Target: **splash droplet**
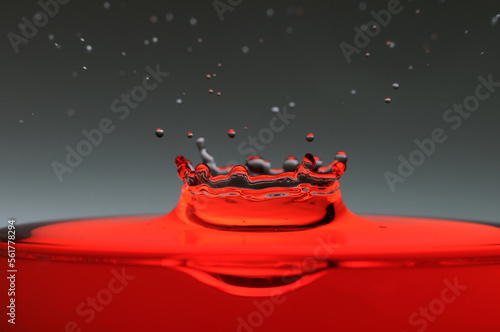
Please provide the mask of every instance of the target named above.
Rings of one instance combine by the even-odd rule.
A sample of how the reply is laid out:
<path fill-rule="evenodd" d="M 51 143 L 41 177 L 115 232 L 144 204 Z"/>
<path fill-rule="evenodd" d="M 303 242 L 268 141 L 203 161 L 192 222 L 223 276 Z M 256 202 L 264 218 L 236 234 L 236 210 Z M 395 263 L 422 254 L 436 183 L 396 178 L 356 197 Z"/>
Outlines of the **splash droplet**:
<path fill-rule="evenodd" d="M 308 142 L 312 142 L 315 138 L 314 134 L 310 133 L 308 135 L 307 133 L 306 139 Z"/>
<path fill-rule="evenodd" d="M 231 139 L 235 137 L 236 136 L 236 132 L 232 129 L 230 129 L 227 133 L 228 135 Z"/>
<path fill-rule="evenodd" d="M 159 42 L 158 41 L 158 36 L 157 38 L 156 36 L 152 38 L 152 42 L 155 43 Z"/>
<path fill-rule="evenodd" d="M 278 113 L 280 109 L 278 108 L 280 107 L 275 106 L 271 108 L 271 111 L 274 113 Z"/>
<path fill-rule="evenodd" d="M 83 66 L 82 69 L 83 71 L 87 71 L 88 68 L 85 66 Z"/>
<path fill-rule="evenodd" d="M 213 94 L 213 89 L 209 89 L 209 94 Z"/>
<path fill-rule="evenodd" d="M 173 21 L 174 17 L 175 16 L 171 13 L 167 13 L 166 16 L 166 20 L 169 22 Z"/>
<path fill-rule="evenodd" d="M 177 105 L 178 104 L 182 104 L 182 98 L 181 100 L 180 98 L 176 100 Z"/>
<path fill-rule="evenodd" d="M 242 51 L 245 55 L 246 54 L 249 52 L 249 47 L 248 46 L 244 46 L 242 49 Z"/>
<path fill-rule="evenodd" d="M 222 63 L 220 61 L 217 65 L 218 67 L 222 67 Z"/>
<path fill-rule="evenodd" d="M 192 19 L 191 17 L 189 21 L 190 25 L 195 26 L 197 23 L 197 19 L 193 17 Z"/>
<path fill-rule="evenodd" d="M 365 57 L 369 57 L 370 56 L 370 52 L 366 52 L 365 55 Z"/>
<path fill-rule="evenodd" d="M 110 6 L 110 2 L 107 1 L 103 3 L 103 5 L 105 9 L 109 9 L 111 5 Z"/>
<path fill-rule="evenodd" d="M 354 89 L 353 89 L 349 92 L 353 95 L 354 95 L 358 92 Z"/>
<path fill-rule="evenodd" d="M 158 17 L 154 15 L 153 14 L 150 18 L 151 23 L 157 23 L 158 19 Z"/>
<path fill-rule="evenodd" d="M 209 75 L 208 73 L 206 76 L 207 79 L 210 79 L 211 77 L 210 73 Z"/>
<path fill-rule="evenodd" d="M 194 137 L 192 136 L 194 136 L 192 132 L 188 132 L 187 135 L 187 137 L 190 139 Z"/>
<path fill-rule="evenodd" d="M 56 39 L 55 38 L 53 34 L 49 34 L 48 37 L 48 39 L 52 41 L 52 40 Z"/>
<path fill-rule="evenodd" d="M 395 90 L 399 89 L 399 83 L 393 83 L 392 86 Z"/>
<path fill-rule="evenodd" d="M 93 49 L 94 48 L 90 45 L 87 45 L 86 47 L 86 51 L 89 53 L 91 53 Z"/>
<path fill-rule="evenodd" d="M 273 8 L 269 8 L 266 10 L 266 14 L 268 18 L 272 17 L 274 14 L 274 10 Z"/>
<path fill-rule="evenodd" d="M 159 138 L 160 138 L 164 136 L 164 132 L 163 129 L 159 128 L 158 127 L 155 131 L 156 136 Z"/>
<path fill-rule="evenodd" d="M 221 92 L 219 90 L 217 93 L 217 96 L 221 96 Z"/>
<path fill-rule="evenodd" d="M 391 98 L 385 98 L 385 103 L 389 104 L 391 102 Z"/>

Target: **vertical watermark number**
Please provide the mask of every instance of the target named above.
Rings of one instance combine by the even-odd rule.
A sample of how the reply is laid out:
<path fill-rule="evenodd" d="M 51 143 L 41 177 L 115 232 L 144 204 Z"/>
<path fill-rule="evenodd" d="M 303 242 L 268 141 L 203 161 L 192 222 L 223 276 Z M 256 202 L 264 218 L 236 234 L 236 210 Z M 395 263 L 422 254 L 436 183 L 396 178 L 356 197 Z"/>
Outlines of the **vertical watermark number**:
<path fill-rule="evenodd" d="M 7 232 L 8 250 L 7 270 L 8 288 L 7 292 L 9 299 L 7 309 L 8 322 L 15 325 L 16 311 L 15 295 L 16 289 L 16 275 L 17 271 L 16 267 L 15 258 L 15 219 L 9 219 L 8 222 Z"/>

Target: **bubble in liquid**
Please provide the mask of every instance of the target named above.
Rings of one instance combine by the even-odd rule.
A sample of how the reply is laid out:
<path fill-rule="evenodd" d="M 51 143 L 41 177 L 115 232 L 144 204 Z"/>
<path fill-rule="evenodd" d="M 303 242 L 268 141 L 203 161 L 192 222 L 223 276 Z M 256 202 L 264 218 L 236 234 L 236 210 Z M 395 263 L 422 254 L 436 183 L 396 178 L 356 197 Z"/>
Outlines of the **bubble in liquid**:
<path fill-rule="evenodd" d="M 209 89 L 209 94 L 213 94 L 213 89 Z"/>
<path fill-rule="evenodd" d="M 190 25 L 195 26 L 197 23 L 197 19 L 193 17 L 189 20 Z"/>
<path fill-rule="evenodd" d="M 180 98 L 176 100 L 177 105 L 178 104 L 182 104 L 182 98 L 181 100 Z"/>
<path fill-rule="evenodd" d="M 392 86 L 396 91 L 399 87 L 399 83 L 393 83 Z"/>
<path fill-rule="evenodd" d="M 219 90 L 217 93 L 217 96 L 221 96 L 221 92 Z"/>
<path fill-rule="evenodd" d="M 244 46 L 243 48 L 242 46 L 242 51 L 245 55 L 246 54 L 249 52 L 249 47 L 248 46 Z"/>
<path fill-rule="evenodd" d="M 392 99 L 388 97 L 389 98 L 385 98 L 385 103 L 389 104 L 390 103 Z"/>
<path fill-rule="evenodd" d="M 155 131 L 155 135 L 159 138 L 162 138 L 164 136 L 164 132 L 163 129 L 159 128 L 158 127 Z"/>
<path fill-rule="evenodd" d="M 231 139 L 235 137 L 236 136 L 236 132 L 232 129 L 228 130 L 227 134 Z"/>
<path fill-rule="evenodd" d="M 111 5 L 110 2 L 107 1 L 103 3 L 103 5 L 105 9 L 109 9 Z"/>
<path fill-rule="evenodd" d="M 169 22 L 173 21 L 174 17 L 175 16 L 171 13 L 167 13 L 166 16 L 166 20 Z"/>
<path fill-rule="evenodd" d="M 313 141 L 315 137 L 314 134 L 310 133 L 306 135 L 306 138 L 307 142 L 311 142 Z"/>
<path fill-rule="evenodd" d="M 211 77 L 210 73 L 209 75 L 208 73 L 206 76 L 207 79 L 210 79 Z"/>
<path fill-rule="evenodd" d="M 190 139 L 194 137 L 192 136 L 194 136 L 192 132 L 188 132 L 187 135 L 187 137 Z"/>
<path fill-rule="evenodd" d="M 278 108 L 280 107 L 275 106 L 271 108 L 271 111 L 274 113 L 278 113 L 280 109 Z"/>

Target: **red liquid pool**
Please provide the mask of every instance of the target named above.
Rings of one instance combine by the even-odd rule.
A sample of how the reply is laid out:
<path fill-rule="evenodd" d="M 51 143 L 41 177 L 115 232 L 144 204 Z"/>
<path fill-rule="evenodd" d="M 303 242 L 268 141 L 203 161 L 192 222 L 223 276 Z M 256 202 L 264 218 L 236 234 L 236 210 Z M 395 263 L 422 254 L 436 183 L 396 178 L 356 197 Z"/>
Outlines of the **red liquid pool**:
<path fill-rule="evenodd" d="M 355 216 L 343 205 L 337 182 L 345 169 L 346 154 L 338 153 L 335 161 L 327 167 L 321 167 L 317 158 L 307 155 L 300 165 L 291 159 L 279 170 L 270 168 L 261 158 L 250 158 L 246 167 L 216 168 L 206 153 L 203 165 L 193 168 L 185 158 L 177 158 L 178 172 L 185 183 L 178 206 L 166 216 L 135 216 L 68 221 L 16 226 L 15 325 L 8 323 L 6 291 L 10 280 L 2 277 L 2 309 L 1 331 L 347 331 L 499 331 L 498 304 L 500 297 L 500 228 L 470 222 L 391 216 Z M 0 244 L 0 263 L 7 268 L 8 248 L 5 238 Z"/>

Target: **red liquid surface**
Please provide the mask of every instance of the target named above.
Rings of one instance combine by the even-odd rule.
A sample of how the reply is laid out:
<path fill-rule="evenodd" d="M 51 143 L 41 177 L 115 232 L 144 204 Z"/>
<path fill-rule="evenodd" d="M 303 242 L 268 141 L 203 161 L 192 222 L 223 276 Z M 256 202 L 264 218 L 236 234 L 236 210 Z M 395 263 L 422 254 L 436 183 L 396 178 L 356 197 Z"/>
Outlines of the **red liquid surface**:
<path fill-rule="evenodd" d="M 205 163 L 194 168 L 184 157 L 177 158 L 178 173 L 185 183 L 179 203 L 172 212 L 164 216 L 144 216 L 91 219 L 16 227 L 16 278 L 15 282 L 16 326 L 8 324 L 6 291 L 9 287 L 6 276 L 1 279 L 3 318 L 0 322 L 1 331 L 324 331 L 500 331 L 498 312 L 500 269 L 500 228 L 467 222 L 420 218 L 380 216 L 358 217 L 345 208 L 338 190 L 338 180 L 345 170 L 346 154 L 338 152 L 335 161 L 327 167 L 319 167 L 319 160 L 308 154 L 301 164 L 290 158 L 286 160 L 283 169 L 274 169 L 262 158 L 248 158 L 247 167 L 218 168 L 205 149 L 203 140 L 197 142 Z M 5 239 L 0 244 L 0 264 L 7 270 L 8 247 Z"/>
<path fill-rule="evenodd" d="M 265 231 L 247 232 L 213 229 L 182 220 L 176 210 L 165 216 L 123 217 L 62 222 L 32 228 L 30 235 L 19 225 L 16 249 L 16 325 L 8 324 L 5 313 L 0 323 L 1 331 L 336 331 L 499 331 L 498 304 L 500 289 L 496 284 L 500 277 L 500 228 L 472 223 L 403 217 L 369 216 L 372 221 L 352 215 L 341 203 L 336 203 L 334 220 L 329 224 L 299 231 Z M 6 244 L 1 243 L 1 265 L 7 267 Z M 2 290 L 9 288 L 3 277 Z M 7 305 L 4 291 L 2 307 Z"/>

